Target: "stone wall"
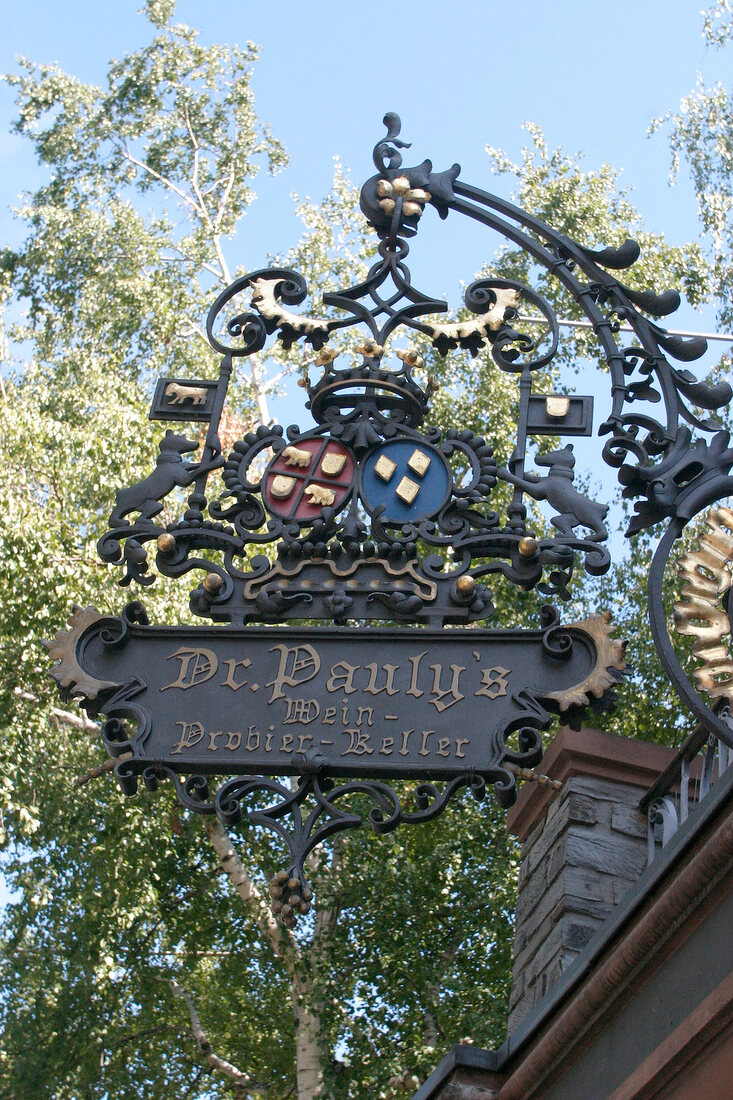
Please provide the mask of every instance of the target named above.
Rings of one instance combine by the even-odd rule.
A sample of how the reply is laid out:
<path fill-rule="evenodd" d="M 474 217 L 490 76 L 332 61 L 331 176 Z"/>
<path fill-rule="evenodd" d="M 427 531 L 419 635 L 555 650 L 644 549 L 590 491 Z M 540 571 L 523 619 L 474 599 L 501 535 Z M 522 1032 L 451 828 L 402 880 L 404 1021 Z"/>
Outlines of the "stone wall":
<path fill-rule="evenodd" d="M 547 752 L 540 770 L 564 782 L 559 794 L 528 784 L 509 816 L 508 825 L 523 841 L 516 918 L 513 977 L 508 1030 L 510 1035 L 570 965 L 639 876 L 646 865 L 646 821 L 638 809 L 639 797 L 665 765 L 670 749 L 637 743 L 595 730 L 570 731 L 562 729 Z"/>

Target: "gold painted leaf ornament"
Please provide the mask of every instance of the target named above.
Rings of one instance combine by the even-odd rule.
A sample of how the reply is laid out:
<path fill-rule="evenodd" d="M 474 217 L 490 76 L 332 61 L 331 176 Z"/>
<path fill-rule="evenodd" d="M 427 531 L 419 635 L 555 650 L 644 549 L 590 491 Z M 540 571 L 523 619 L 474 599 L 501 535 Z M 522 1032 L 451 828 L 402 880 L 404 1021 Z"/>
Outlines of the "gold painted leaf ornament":
<path fill-rule="evenodd" d="M 681 598 L 674 605 L 675 628 L 680 635 L 696 638 L 691 653 L 702 663 L 693 673 L 698 688 L 714 698 L 723 698 L 733 702 L 733 662 L 729 646 L 722 643 L 723 637 L 731 632 L 731 624 L 723 600 L 731 586 L 731 565 L 733 561 L 733 510 L 725 506 L 716 506 L 707 513 L 704 520 L 708 531 L 699 538 L 698 549 L 689 551 L 680 557 L 678 564 L 678 574 L 683 583 Z"/>
<path fill-rule="evenodd" d="M 431 193 L 423 189 L 411 187 L 409 179 L 403 175 L 391 181 L 384 179 L 379 180 L 377 184 L 377 194 L 380 206 L 387 215 L 391 215 L 395 210 L 398 198 L 402 198 L 402 212 L 405 217 L 414 216 L 418 217 L 422 216 L 424 205 L 432 198 Z"/>

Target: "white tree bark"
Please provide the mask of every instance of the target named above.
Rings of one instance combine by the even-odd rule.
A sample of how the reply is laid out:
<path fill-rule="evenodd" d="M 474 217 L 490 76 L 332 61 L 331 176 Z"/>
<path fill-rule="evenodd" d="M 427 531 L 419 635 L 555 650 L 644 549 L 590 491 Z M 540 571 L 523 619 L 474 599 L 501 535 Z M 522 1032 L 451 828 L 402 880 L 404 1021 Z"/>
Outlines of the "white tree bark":
<path fill-rule="evenodd" d="M 298 1100 L 309 1100 L 323 1096 L 323 1061 L 324 1053 L 320 1039 L 320 1021 L 311 1002 L 313 993 L 312 982 L 307 975 L 303 976 L 295 973 L 291 986 L 296 1028 L 296 1072 Z"/>
<path fill-rule="evenodd" d="M 227 1060 L 216 1054 L 204 1030 L 192 995 L 186 990 L 174 979 L 170 979 L 170 983 L 174 992 L 183 999 L 187 1006 L 189 1013 L 192 1034 L 207 1063 L 214 1069 L 220 1072 L 232 1081 L 238 1096 L 246 1098 L 253 1094 L 268 1097 L 268 1089 L 254 1082 L 251 1077 Z"/>
<path fill-rule="evenodd" d="M 326 1055 L 320 1036 L 320 1022 L 314 1000 L 313 982 L 310 974 L 315 943 L 303 954 L 295 937 L 279 923 L 271 911 L 268 901 L 248 874 L 232 843 L 227 831 L 217 819 L 208 819 L 206 830 L 220 862 L 237 894 L 251 913 L 263 936 L 284 965 L 290 981 L 296 1033 L 296 1066 L 297 1100 L 315 1100 L 323 1095 L 323 1068 Z M 316 919 L 316 934 L 313 941 L 318 940 L 321 924 L 325 918 L 318 912 Z"/>

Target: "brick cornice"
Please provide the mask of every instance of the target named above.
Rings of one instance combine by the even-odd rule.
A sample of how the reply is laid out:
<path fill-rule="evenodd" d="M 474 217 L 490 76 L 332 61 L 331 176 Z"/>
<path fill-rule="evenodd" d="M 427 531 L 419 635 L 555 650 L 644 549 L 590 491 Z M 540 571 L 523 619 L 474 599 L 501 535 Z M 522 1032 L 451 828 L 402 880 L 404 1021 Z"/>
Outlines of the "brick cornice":
<path fill-rule="evenodd" d="M 637 787 L 643 791 L 653 783 L 675 755 L 675 749 L 622 737 L 608 732 L 584 727 L 577 731 L 563 726 L 548 748 L 539 767 L 543 773 L 560 782 L 574 776 L 593 777 Z M 557 794 L 552 788 L 526 782 L 507 815 L 507 830 L 523 841 L 543 819 L 548 807 Z"/>

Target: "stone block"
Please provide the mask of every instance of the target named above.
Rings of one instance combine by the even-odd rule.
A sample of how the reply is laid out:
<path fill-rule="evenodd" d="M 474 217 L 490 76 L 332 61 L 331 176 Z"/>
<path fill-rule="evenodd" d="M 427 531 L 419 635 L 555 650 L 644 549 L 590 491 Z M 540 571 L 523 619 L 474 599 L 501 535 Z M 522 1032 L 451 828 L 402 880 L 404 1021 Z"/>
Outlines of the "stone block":
<path fill-rule="evenodd" d="M 561 928 L 549 914 L 537 928 L 534 935 L 526 939 L 523 949 L 516 955 L 514 963 L 514 973 L 518 974 L 527 969 L 527 983 L 533 981 L 551 956 L 559 948 L 561 941 Z"/>
<path fill-rule="evenodd" d="M 634 881 L 639 877 L 646 863 L 646 846 L 617 834 L 616 836 L 591 835 L 570 828 L 565 843 L 565 857 L 568 865 L 592 868 L 598 871 Z"/>
<path fill-rule="evenodd" d="M 601 921 L 614 909 L 615 903 L 611 901 L 605 901 L 601 902 L 568 896 L 565 900 L 563 914 L 576 914 L 585 915 Z"/>
<path fill-rule="evenodd" d="M 585 795 L 571 791 L 567 804 L 566 814 L 568 822 L 580 824 L 592 825 L 597 823 L 598 819 L 598 811 L 596 803 L 592 799 Z"/>
<path fill-rule="evenodd" d="M 511 1034 L 516 1031 L 519 1026 L 528 1014 L 533 1006 L 528 995 L 518 1003 L 514 1011 L 509 1015 L 508 1024 L 508 1033 Z"/>
<path fill-rule="evenodd" d="M 607 896 L 603 881 L 597 873 L 582 867 L 565 867 L 563 879 L 565 892 L 569 895 L 578 898 L 584 898 L 599 901 L 607 900 Z"/>
<path fill-rule="evenodd" d="M 510 992 L 509 1007 L 510 1015 L 516 1005 L 525 993 L 525 985 L 524 974 L 520 973 L 512 983 L 512 987 Z"/>
<path fill-rule="evenodd" d="M 647 832 L 647 822 L 645 817 L 639 810 L 622 805 L 615 805 L 611 817 L 611 829 L 629 836 L 646 840 Z"/>
<path fill-rule="evenodd" d="M 552 821 L 559 811 L 562 803 L 562 798 L 561 795 L 554 799 L 548 806 L 544 820 L 544 828 L 551 821 Z"/>
<path fill-rule="evenodd" d="M 562 946 L 570 950 L 580 952 L 593 936 L 602 921 L 592 922 L 571 919 L 563 922 L 562 931 Z"/>
<path fill-rule="evenodd" d="M 617 906 L 630 890 L 633 884 L 633 882 L 626 880 L 617 879 L 613 881 L 613 896 L 614 904 Z"/>
<path fill-rule="evenodd" d="M 546 876 L 548 883 L 553 882 L 566 866 L 566 860 L 565 841 L 561 842 L 549 854 L 546 871 Z"/>
<path fill-rule="evenodd" d="M 570 791 L 586 795 L 595 801 L 600 800 L 607 800 L 613 803 L 638 806 L 639 800 L 645 789 L 631 784 L 625 784 L 602 779 L 594 776 L 587 777 L 578 775 L 571 778 L 566 782 Z"/>
<path fill-rule="evenodd" d="M 547 891 L 548 887 L 546 870 L 546 866 L 539 866 L 534 873 L 526 878 L 519 890 L 516 911 L 516 918 L 518 923 L 523 920 L 529 915 Z"/>
<path fill-rule="evenodd" d="M 544 938 L 528 968 L 526 982 L 527 986 L 537 981 L 540 976 L 552 962 L 564 946 L 562 940 L 563 925 L 556 925 L 553 929 L 553 935 Z"/>
<path fill-rule="evenodd" d="M 544 861 L 549 851 L 569 826 L 567 800 L 543 832 L 529 854 L 528 859 L 529 873 L 534 873 L 535 869 Z"/>
<path fill-rule="evenodd" d="M 526 932 L 528 939 L 535 939 L 538 930 L 548 916 L 553 917 L 558 903 L 562 903 L 565 895 L 562 878 L 558 877 L 556 881 L 540 895 L 539 901 L 529 913 L 518 907 L 517 912 L 517 924 L 521 924 Z"/>

